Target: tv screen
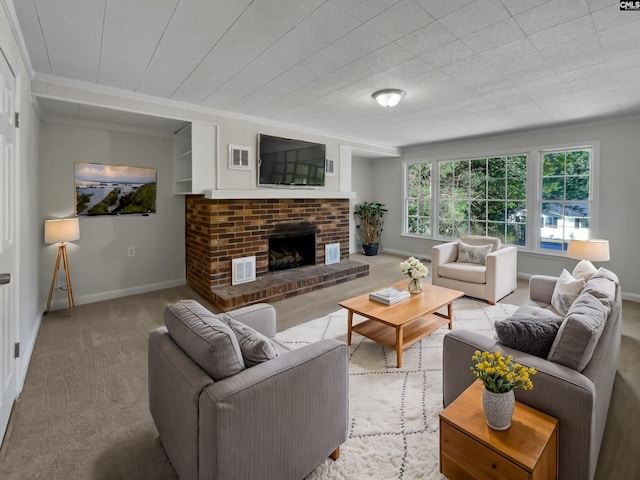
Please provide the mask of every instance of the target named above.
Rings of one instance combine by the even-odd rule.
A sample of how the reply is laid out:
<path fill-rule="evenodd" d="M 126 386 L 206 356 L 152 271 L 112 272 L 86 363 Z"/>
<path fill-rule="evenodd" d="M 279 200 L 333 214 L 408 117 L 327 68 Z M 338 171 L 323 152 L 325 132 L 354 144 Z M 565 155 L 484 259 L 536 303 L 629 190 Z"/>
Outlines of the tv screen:
<path fill-rule="evenodd" d="M 323 144 L 259 134 L 258 185 L 316 186 L 324 186 L 325 180 L 325 156 L 326 146 Z"/>

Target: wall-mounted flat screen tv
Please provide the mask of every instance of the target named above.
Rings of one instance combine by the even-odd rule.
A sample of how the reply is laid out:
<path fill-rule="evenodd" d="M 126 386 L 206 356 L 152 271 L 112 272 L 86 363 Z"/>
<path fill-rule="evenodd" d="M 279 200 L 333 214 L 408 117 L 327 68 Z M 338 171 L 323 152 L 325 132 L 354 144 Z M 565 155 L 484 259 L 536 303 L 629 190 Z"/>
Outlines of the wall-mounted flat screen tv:
<path fill-rule="evenodd" d="M 326 145 L 317 143 L 259 134 L 258 145 L 259 158 L 258 163 L 258 185 L 269 186 L 325 186 L 325 171 Z"/>

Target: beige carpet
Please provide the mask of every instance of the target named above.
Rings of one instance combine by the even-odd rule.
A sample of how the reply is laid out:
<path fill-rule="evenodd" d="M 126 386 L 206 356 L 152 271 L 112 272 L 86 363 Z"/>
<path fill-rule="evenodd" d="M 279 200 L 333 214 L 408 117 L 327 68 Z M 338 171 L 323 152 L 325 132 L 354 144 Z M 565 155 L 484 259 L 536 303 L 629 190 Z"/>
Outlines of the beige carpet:
<path fill-rule="evenodd" d="M 363 479 L 381 480 L 404 479 L 441 480 L 445 478 L 439 471 L 439 414 L 442 410 L 442 364 L 443 338 L 450 330 L 444 326 L 404 350 L 402 368 L 397 368 L 395 352 L 356 333 L 353 334 L 349 360 L 349 433 L 347 441 L 340 447 L 340 458 L 336 461 L 328 459 L 314 470 L 305 480 L 340 480 Z M 503 303 L 492 305 L 476 300 L 462 298 L 454 301 L 453 316 L 453 329 L 471 330 L 487 336 L 494 336 L 493 322 L 509 317 L 518 307 Z M 277 338 L 295 349 L 328 338 L 346 342 L 347 310 L 341 309 L 326 316 L 313 320 L 278 333 Z M 358 323 L 365 319 L 356 315 L 353 322 Z M 440 311 L 446 313 L 446 307 Z"/>
<path fill-rule="evenodd" d="M 177 479 L 176 475 L 162 452 L 148 409 L 146 344 L 148 332 L 162 324 L 162 312 L 165 305 L 183 298 L 194 298 L 207 304 L 189 289 L 181 287 L 76 307 L 71 319 L 65 310 L 52 312 L 44 318 L 22 394 L 16 403 L 0 453 L 0 478 L 5 480 L 44 479 L 50 480 L 95 479 Z M 625 302 L 623 308 L 623 329 L 622 352 L 596 478 L 600 480 L 640 478 L 640 414 L 640 304 Z M 276 303 L 279 331 L 335 311 L 340 300 L 389 284 L 403 278 L 397 267 L 402 258 L 390 255 L 371 257 L 352 255 L 355 260 L 370 262 L 371 274 L 366 277 Z M 517 292 L 505 298 L 504 303 L 519 304 L 527 300 L 526 281 L 521 281 Z"/>

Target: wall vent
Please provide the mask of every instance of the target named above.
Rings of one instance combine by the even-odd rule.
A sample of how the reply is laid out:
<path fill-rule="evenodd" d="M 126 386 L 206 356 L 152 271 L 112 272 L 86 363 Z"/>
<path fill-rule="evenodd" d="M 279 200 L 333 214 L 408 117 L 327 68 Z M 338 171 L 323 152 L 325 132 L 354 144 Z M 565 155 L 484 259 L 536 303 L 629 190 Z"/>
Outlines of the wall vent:
<path fill-rule="evenodd" d="M 255 281 L 256 277 L 256 256 L 251 256 L 249 257 L 245 257 L 232 260 L 232 285 L 240 284 Z"/>
<path fill-rule="evenodd" d="M 340 262 L 340 243 L 335 243 L 331 244 L 325 244 L 325 263 L 326 265 L 338 263 Z"/>
<path fill-rule="evenodd" d="M 325 175 L 330 176 L 334 176 L 335 174 L 335 164 L 334 160 L 326 158 L 325 163 Z"/>
<path fill-rule="evenodd" d="M 229 169 L 250 170 L 251 168 L 251 163 L 252 151 L 251 147 L 233 145 L 229 144 Z"/>

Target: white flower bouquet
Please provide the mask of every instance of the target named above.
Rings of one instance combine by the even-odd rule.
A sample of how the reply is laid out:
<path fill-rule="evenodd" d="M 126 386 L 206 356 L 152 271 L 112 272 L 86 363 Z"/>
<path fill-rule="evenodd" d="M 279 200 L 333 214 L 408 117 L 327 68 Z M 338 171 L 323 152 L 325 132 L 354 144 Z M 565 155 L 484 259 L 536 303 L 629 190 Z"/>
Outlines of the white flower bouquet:
<path fill-rule="evenodd" d="M 413 257 L 409 257 L 408 259 L 400 263 L 400 268 L 403 273 L 407 275 L 412 279 L 421 279 L 425 278 L 428 274 L 428 269 L 417 259 Z"/>

